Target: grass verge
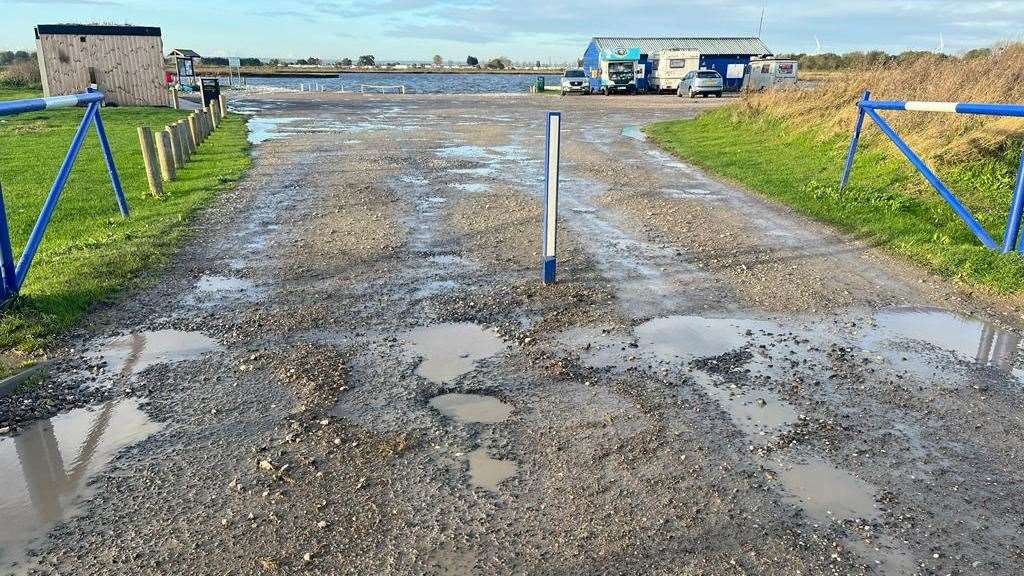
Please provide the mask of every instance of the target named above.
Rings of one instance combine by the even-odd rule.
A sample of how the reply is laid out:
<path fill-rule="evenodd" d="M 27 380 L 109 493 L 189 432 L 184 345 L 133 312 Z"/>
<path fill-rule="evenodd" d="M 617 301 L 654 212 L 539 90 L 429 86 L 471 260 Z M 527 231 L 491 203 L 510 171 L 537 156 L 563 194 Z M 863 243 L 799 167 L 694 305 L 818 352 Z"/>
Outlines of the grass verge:
<path fill-rule="evenodd" d="M 849 137 L 824 134 L 813 127 L 797 128 L 768 113 L 744 113 L 731 106 L 707 112 L 696 119 L 662 122 L 645 127 L 645 132 L 664 149 L 696 165 L 734 181 L 769 198 L 870 241 L 946 277 L 956 278 L 1003 293 L 1020 293 L 1024 288 L 1024 260 L 1017 254 L 1001 255 L 984 248 L 950 208 L 899 155 L 878 141 L 867 143 L 859 149 L 849 186 L 840 194 L 837 184 Z M 1000 242 L 1014 180 L 1020 142 L 1008 142 L 1004 150 L 985 159 L 943 164 L 938 169 L 940 176 L 994 237 Z"/>
<path fill-rule="evenodd" d="M 167 108 L 115 107 L 102 109 L 102 115 L 132 215 L 125 220 L 120 217 L 94 130 L 85 141 L 18 298 L 0 314 L 0 350 L 30 352 L 43 346 L 55 333 L 71 325 L 85 310 L 131 284 L 144 269 L 164 262 L 181 241 L 186 229 L 182 223 L 220 191 L 231 188 L 250 164 L 244 117 L 231 115 L 178 173 L 178 180 L 164 184 L 164 198 L 149 196 L 136 127 L 151 126 L 155 131 L 186 114 Z M 84 111 L 80 108 L 53 110 L 0 118 L 0 171 L 15 257 L 19 255 Z"/>

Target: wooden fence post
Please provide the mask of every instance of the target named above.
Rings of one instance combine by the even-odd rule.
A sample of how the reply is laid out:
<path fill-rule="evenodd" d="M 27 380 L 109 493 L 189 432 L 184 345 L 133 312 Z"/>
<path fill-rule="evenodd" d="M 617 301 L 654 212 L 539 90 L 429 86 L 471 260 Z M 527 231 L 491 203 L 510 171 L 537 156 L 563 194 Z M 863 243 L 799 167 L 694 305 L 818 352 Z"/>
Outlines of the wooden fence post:
<path fill-rule="evenodd" d="M 218 98 L 218 102 L 219 106 L 220 116 L 222 119 L 226 117 L 227 113 L 226 108 L 226 103 L 224 95 L 220 94 Z"/>
<path fill-rule="evenodd" d="M 185 164 L 178 133 L 174 130 L 173 126 L 165 126 L 165 132 L 169 135 L 171 142 L 171 149 L 174 162 L 176 168 L 180 168 Z"/>
<path fill-rule="evenodd" d="M 197 122 L 197 114 L 194 112 L 187 117 L 187 122 L 190 136 L 195 147 L 197 150 L 202 141 Z"/>
<path fill-rule="evenodd" d="M 181 139 L 184 144 L 183 148 L 186 153 L 186 161 L 190 160 L 191 157 L 196 151 L 194 143 L 192 141 L 188 127 L 184 120 L 179 120 L 175 124 L 181 135 Z"/>
<path fill-rule="evenodd" d="M 214 130 L 218 128 L 220 123 L 219 110 L 218 101 L 214 100 L 209 103 L 210 112 L 210 116 L 212 121 L 212 126 Z"/>
<path fill-rule="evenodd" d="M 172 106 L 175 110 L 180 109 L 180 105 L 179 94 L 177 87 L 172 87 L 170 90 L 171 94 L 171 98 Z"/>
<path fill-rule="evenodd" d="M 155 149 L 152 130 L 147 127 L 138 127 L 138 135 L 143 156 L 144 163 L 150 192 L 155 196 L 161 196 L 163 192 L 162 186 L 162 182 L 158 173 L 157 156 Z"/>
<path fill-rule="evenodd" d="M 157 140 L 157 151 L 159 156 L 160 168 L 162 175 L 163 181 L 173 181 L 176 177 L 176 173 L 174 155 L 170 135 L 165 131 L 160 131 Z"/>

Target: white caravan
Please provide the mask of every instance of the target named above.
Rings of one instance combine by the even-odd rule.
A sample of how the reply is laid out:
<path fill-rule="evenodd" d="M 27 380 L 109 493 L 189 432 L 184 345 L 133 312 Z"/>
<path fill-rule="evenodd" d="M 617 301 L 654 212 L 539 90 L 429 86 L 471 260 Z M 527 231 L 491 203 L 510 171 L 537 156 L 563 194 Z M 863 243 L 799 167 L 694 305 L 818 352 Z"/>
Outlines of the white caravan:
<path fill-rule="evenodd" d="M 744 82 L 744 90 L 758 91 L 781 86 L 793 86 L 797 83 L 798 62 L 795 60 L 771 58 L 773 59 L 752 59 L 749 64 L 749 72 Z"/>
<path fill-rule="evenodd" d="M 687 72 L 698 69 L 700 57 L 700 53 L 696 51 L 671 49 L 655 52 L 652 57 L 650 85 L 650 90 L 654 92 L 669 91 L 675 91 L 679 84 L 680 80 Z"/>

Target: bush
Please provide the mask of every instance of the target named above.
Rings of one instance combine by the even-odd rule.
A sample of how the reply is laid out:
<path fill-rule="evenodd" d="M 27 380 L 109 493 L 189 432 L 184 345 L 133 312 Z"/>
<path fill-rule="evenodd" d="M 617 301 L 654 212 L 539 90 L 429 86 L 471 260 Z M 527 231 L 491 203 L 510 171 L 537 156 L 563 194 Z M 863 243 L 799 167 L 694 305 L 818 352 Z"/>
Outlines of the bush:
<path fill-rule="evenodd" d="M 29 60 L 21 60 L 0 68 L 0 87 L 13 88 L 41 88 L 41 79 L 37 61 L 33 58 Z"/>

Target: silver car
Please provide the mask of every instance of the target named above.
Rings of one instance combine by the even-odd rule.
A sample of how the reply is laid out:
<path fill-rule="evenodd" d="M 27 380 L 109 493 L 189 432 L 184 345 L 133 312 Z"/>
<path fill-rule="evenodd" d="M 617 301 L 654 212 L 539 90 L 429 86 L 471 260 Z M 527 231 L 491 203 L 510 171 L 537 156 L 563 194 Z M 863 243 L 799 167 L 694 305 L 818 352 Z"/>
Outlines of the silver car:
<path fill-rule="evenodd" d="M 560 83 L 560 92 L 562 96 L 568 93 L 577 92 L 582 94 L 586 94 L 590 93 L 589 82 L 583 69 L 566 69 L 562 77 Z"/>
<path fill-rule="evenodd" d="M 711 70 L 697 70 L 688 72 L 680 81 L 677 90 L 677 95 L 681 98 L 684 94 L 691 98 L 699 94 L 706 98 L 710 93 L 717 97 L 721 97 L 723 90 L 723 80 L 721 75 L 717 71 Z"/>

